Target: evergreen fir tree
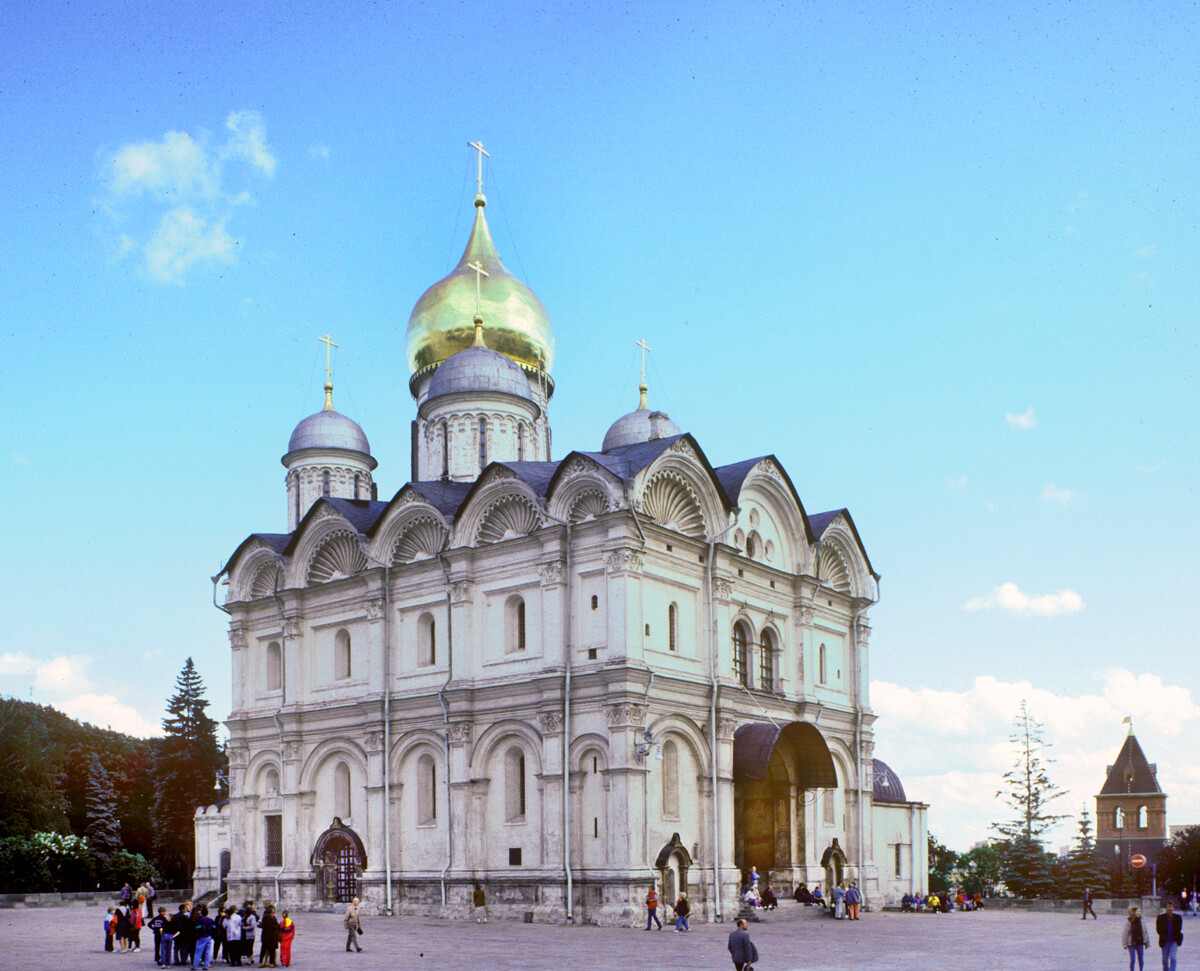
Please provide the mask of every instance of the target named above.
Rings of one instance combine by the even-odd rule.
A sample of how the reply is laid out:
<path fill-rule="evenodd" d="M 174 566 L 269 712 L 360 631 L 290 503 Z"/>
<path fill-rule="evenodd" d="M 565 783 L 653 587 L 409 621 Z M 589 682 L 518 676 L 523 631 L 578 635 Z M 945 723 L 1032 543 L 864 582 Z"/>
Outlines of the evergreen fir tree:
<path fill-rule="evenodd" d="M 1048 813 L 1047 804 L 1062 795 L 1060 788 L 1050 780 L 1046 767 L 1053 762 L 1040 754 L 1048 746 L 1041 734 L 1042 726 L 1029 713 L 1026 702 L 1022 700 L 1010 740 L 1018 749 L 1018 756 L 1013 766 L 1003 777 L 1005 788 L 996 793 L 996 797 L 1003 797 L 1016 812 L 1015 819 L 991 825 L 1002 835 L 1012 841 L 1022 840 L 1040 842 L 1045 831 L 1067 816 Z"/>
<path fill-rule="evenodd" d="M 1084 889 L 1091 889 L 1093 893 L 1102 892 L 1108 883 L 1108 876 L 1095 856 L 1095 845 L 1092 835 L 1092 822 L 1085 806 L 1081 813 L 1077 837 L 1066 861 L 1063 894 L 1068 897 L 1082 897 Z"/>
<path fill-rule="evenodd" d="M 93 753 L 88 760 L 88 779 L 86 799 L 86 825 L 85 834 L 88 838 L 90 851 L 97 860 L 103 863 L 108 861 L 114 853 L 122 847 L 121 828 L 117 810 L 117 800 L 109 775 L 100 761 Z"/>
<path fill-rule="evenodd" d="M 224 767 L 224 756 L 216 738 L 216 722 L 205 713 L 208 703 L 204 698 L 204 686 L 190 656 L 177 679 L 175 692 L 167 703 L 167 716 L 163 722 L 165 737 L 159 744 L 155 760 L 156 794 L 152 816 L 155 829 L 154 844 L 158 861 L 168 880 L 189 882 L 194 864 L 194 811 L 199 806 L 211 804 L 220 798 L 219 774 Z"/>

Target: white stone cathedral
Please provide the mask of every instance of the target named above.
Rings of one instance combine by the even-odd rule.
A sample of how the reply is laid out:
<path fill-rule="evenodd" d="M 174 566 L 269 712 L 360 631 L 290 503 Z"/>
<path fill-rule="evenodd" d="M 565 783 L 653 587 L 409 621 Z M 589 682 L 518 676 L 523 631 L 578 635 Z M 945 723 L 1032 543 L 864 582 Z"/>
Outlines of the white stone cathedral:
<path fill-rule="evenodd" d="M 769 454 L 714 467 L 695 438 L 647 405 L 644 377 L 638 409 L 614 421 L 601 441 L 552 460 L 549 417 L 555 337 L 539 298 L 505 269 L 489 234 L 481 191 L 470 241 L 458 266 L 417 301 L 407 328 L 408 362 L 417 413 L 412 425 L 412 480 L 387 501 L 377 499 L 374 459 L 362 428 L 335 409 L 329 382 L 323 410 L 299 422 L 285 453 L 288 532 L 249 535 L 225 565 L 233 674 L 230 803 L 197 811 L 197 893 L 227 883 L 231 899 L 258 898 L 317 908 L 359 895 L 374 912 L 470 917 L 478 887 L 492 916 L 625 924 L 641 919 L 649 880 L 670 900 L 686 889 L 697 917 L 730 919 L 751 865 L 784 898 L 797 885 L 856 879 L 870 909 L 926 885 L 926 805 L 908 800 L 895 773 L 873 758 L 873 721 L 868 698 L 868 610 L 877 598 L 877 579 L 848 510 L 808 514 L 782 464 Z"/>

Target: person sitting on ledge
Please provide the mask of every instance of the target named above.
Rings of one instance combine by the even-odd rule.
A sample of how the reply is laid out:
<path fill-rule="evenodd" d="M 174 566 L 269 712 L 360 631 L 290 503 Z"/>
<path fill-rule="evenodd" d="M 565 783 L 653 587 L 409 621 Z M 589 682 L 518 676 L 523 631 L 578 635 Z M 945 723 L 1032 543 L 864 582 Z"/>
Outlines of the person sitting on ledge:
<path fill-rule="evenodd" d="M 901 899 L 901 906 L 902 912 L 911 912 L 913 909 L 913 897 L 907 892 L 905 892 Z"/>
<path fill-rule="evenodd" d="M 773 910 L 778 908 L 778 900 L 770 885 L 766 885 L 763 890 L 761 900 L 763 908 L 767 910 Z"/>

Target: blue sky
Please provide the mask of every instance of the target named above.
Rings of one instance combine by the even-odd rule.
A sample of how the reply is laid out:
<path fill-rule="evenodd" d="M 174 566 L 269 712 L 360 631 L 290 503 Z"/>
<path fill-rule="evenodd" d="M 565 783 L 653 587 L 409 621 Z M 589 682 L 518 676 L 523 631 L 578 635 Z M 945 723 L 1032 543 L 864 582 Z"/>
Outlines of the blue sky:
<path fill-rule="evenodd" d="M 458 259 L 469 228 L 474 169 L 468 139 L 488 147 L 489 222 L 505 262 L 539 294 L 557 328 L 555 454 L 598 446 L 609 422 L 636 405 L 636 337 L 651 343 L 651 400 L 697 437 L 715 465 L 772 452 L 786 465 L 809 512 L 849 506 L 882 580 L 870 649 L 879 750 L 915 797 L 931 801 L 931 829 L 960 849 L 985 836 L 1011 719 L 1022 696 L 1045 723 L 1072 813 L 1099 788 L 1128 712 L 1170 798 L 1170 822 L 1200 822 L 1200 772 L 1191 742 L 1200 728 L 1197 407 L 1200 229 L 1197 220 L 1197 8 L 1183 5 L 846 5 L 842 4 L 415 5 L 42 3 L 8 6 L 1 68 L 0 319 L 7 335 L 0 374 L 17 416 L 0 434 L 6 538 L 0 589 L 0 690 L 133 731 L 154 731 L 183 658 L 194 655 L 219 716 L 229 710 L 228 644 L 208 579 L 247 533 L 286 528 L 281 456 L 293 425 L 321 405 L 322 333 L 335 336 L 335 402 L 370 435 L 383 496 L 406 482 L 410 418 L 403 334 L 414 301 Z"/>

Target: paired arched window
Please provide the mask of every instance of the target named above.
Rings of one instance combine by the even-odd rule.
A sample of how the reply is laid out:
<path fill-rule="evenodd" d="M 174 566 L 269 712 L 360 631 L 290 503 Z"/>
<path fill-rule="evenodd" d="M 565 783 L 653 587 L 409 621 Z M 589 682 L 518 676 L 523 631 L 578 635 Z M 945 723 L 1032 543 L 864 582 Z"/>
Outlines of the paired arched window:
<path fill-rule="evenodd" d="M 328 497 L 331 495 L 331 478 L 330 473 L 327 471 L 322 473 L 322 497 Z"/>
<path fill-rule="evenodd" d="M 776 650 L 774 633 L 769 630 L 762 631 L 759 658 L 759 672 L 758 687 L 764 691 L 775 691 L 774 670 Z"/>
<path fill-rule="evenodd" d="M 678 608 L 676 603 L 670 603 L 668 610 L 668 649 L 672 652 L 677 652 L 678 648 Z"/>
<path fill-rule="evenodd" d="M 668 739 L 662 746 L 663 769 L 662 774 L 662 811 L 664 817 L 678 818 L 679 814 L 679 765 L 678 748 L 675 742 Z"/>
<path fill-rule="evenodd" d="M 349 819 L 352 815 L 351 784 L 351 776 L 349 766 L 343 761 L 339 761 L 336 765 L 334 771 L 334 815 L 344 820 Z"/>
<path fill-rule="evenodd" d="M 344 629 L 339 629 L 335 635 L 333 663 L 334 675 L 334 680 L 346 680 L 350 678 L 352 673 L 351 660 L 351 638 L 349 632 Z"/>
<path fill-rule="evenodd" d="M 436 662 L 436 621 L 431 613 L 426 612 L 422 614 L 418 620 L 418 666 L 433 666 Z"/>
<path fill-rule="evenodd" d="M 519 747 L 513 746 L 505 753 L 505 791 L 506 817 L 509 822 L 523 821 L 526 815 L 526 762 L 524 753 Z"/>
<path fill-rule="evenodd" d="M 281 691 L 282 679 L 282 654 L 280 642 L 272 641 L 267 645 L 266 654 L 266 691 Z"/>
<path fill-rule="evenodd" d="M 745 625 L 740 621 L 734 625 L 732 638 L 733 658 L 733 667 L 734 675 L 738 682 L 745 686 L 749 686 L 748 654 L 749 650 L 749 637 Z"/>
<path fill-rule="evenodd" d="M 1122 808 L 1119 806 L 1114 809 L 1114 829 L 1119 830 L 1123 829 L 1124 823 L 1124 813 Z"/>
<path fill-rule="evenodd" d="M 417 796 L 418 824 L 433 824 L 436 820 L 437 805 L 436 794 L 436 765 L 432 756 L 428 754 L 424 754 L 419 757 L 417 764 Z"/>
<path fill-rule="evenodd" d="M 1139 829 L 1144 829 L 1148 828 L 1148 809 L 1146 805 L 1139 805 L 1137 812 L 1137 825 Z"/>
<path fill-rule="evenodd" d="M 514 595 L 508 598 L 505 605 L 506 635 L 505 649 L 506 653 L 515 653 L 524 651 L 526 647 L 526 612 L 524 599 L 518 595 Z"/>
<path fill-rule="evenodd" d="M 826 646 L 823 642 L 819 647 L 818 652 L 818 682 L 823 685 L 827 683 L 827 655 Z"/>

